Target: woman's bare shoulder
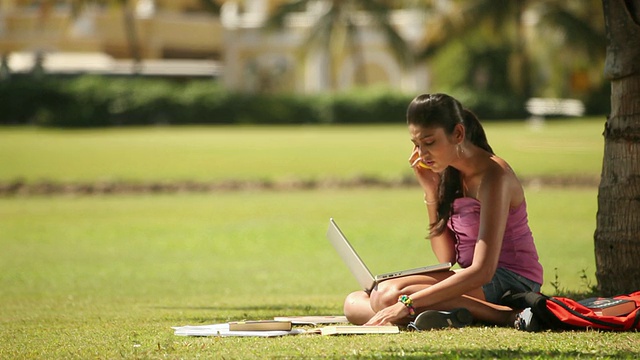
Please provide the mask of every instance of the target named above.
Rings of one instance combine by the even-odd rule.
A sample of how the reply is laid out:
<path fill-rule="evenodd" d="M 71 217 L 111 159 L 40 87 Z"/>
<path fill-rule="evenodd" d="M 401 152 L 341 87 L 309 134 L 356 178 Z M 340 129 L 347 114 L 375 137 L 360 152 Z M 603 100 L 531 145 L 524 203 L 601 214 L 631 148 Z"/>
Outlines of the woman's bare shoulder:
<path fill-rule="evenodd" d="M 491 159 L 491 165 L 488 167 L 483 180 L 483 185 L 486 185 L 494 191 L 501 189 L 509 194 L 510 202 L 512 206 L 518 206 L 524 199 L 524 191 L 521 183 L 510 165 L 503 159 L 494 155 Z"/>

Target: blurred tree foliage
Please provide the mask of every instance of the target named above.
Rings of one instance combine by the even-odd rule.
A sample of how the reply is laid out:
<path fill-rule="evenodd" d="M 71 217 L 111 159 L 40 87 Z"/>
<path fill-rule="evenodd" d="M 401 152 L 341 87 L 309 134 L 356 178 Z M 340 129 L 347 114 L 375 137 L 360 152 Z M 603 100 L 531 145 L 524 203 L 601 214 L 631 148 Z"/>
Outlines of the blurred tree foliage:
<path fill-rule="evenodd" d="M 424 84 L 427 91 L 448 92 L 461 99 L 468 107 L 477 109 L 479 115 L 490 116 L 496 112 L 488 108 L 494 106 L 503 107 L 497 111 L 506 116 L 524 116 L 524 102 L 531 97 L 577 98 L 586 102 L 588 110 L 595 113 L 605 113 L 608 108 L 608 86 L 603 82 L 602 73 L 605 55 L 604 20 L 600 0 L 359 0 L 339 1 L 326 1 L 326 11 L 310 29 L 306 49 L 311 46 L 320 47 L 332 55 L 338 50 L 347 51 L 343 43 L 336 46 L 336 38 L 351 44 L 350 51 L 355 51 L 359 48 L 353 19 L 359 14 L 365 13 L 375 20 L 374 27 L 384 35 L 397 58 L 405 65 L 424 60 L 431 66 L 433 76 L 431 84 Z M 391 28 L 387 13 L 396 8 L 412 8 L 425 14 L 426 26 L 422 40 L 412 48 Z M 314 1 L 306 0 L 285 1 L 274 11 L 268 23 L 270 27 L 280 27 L 289 14 L 302 10 Z"/>
<path fill-rule="evenodd" d="M 429 17 L 426 33 L 416 57 L 430 61 L 434 70 L 433 87 L 449 92 L 460 97 L 481 98 L 487 94 L 496 97 L 523 101 L 531 97 L 548 97 L 577 98 L 585 101 L 590 112 L 606 112 L 608 105 L 607 84 L 603 82 L 602 72 L 605 56 L 604 20 L 600 0 L 459 0 L 455 1 L 425 1 L 424 5 Z"/>
<path fill-rule="evenodd" d="M 412 66 L 413 56 L 408 45 L 390 22 L 390 13 L 397 1 L 381 0 L 329 0 L 324 3 L 324 12 L 311 27 L 300 50 L 300 54 L 303 59 L 314 49 L 320 49 L 328 54 L 329 69 L 331 85 L 335 90 L 338 80 L 337 67 L 347 53 L 357 61 L 359 68 L 366 62 L 360 26 L 363 22 L 362 14 L 368 14 L 371 25 L 383 35 L 391 51 L 399 63 L 406 66 Z M 269 30 L 283 28 L 287 17 L 292 13 L 300 11 L 311 5 L 317 5 L 318 1 L 308 0 L 294 0 L 283 3 L 276 8 L 267 20 L 265 28 Z M 366 71 L 359 71 L 356 81 L 359 86 L 364 86 L 368 84 Z"/>

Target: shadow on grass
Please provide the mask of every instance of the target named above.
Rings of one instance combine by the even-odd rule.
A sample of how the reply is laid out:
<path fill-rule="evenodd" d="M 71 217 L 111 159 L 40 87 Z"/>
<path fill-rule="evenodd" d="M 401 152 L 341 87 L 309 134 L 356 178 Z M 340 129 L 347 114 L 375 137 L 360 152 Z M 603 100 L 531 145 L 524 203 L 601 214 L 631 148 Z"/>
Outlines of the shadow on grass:
<path fill-rule="evenodd" d="M 437 349 L 428 349 L 427 351 L 414 354 L 408 353 L 399 354 L 395 353 L 380 353 L 362 356 L 358 356 L 359 359 L 377 359 L 381 358 L 390 359 L 481 359 L 520 359 L 524 358 L 545 359 L 574 359 L 578 358 L 583 359 L 638 359 L 639 352 L 622 351 L 607 353 L 600 352 L 594 353 L 575 351 L 547 351 L 543 350 L 535 351 L 530 351 L 507 349 L 502 350 L 498 349 L 455 349 L 442 351 Z"/>
<path fill-rule="evenodd" d="M 238 306 L 180 306 L 170 307 L 172 306 L 152 307 L 155 309 L 179 312 L 191 311 L 196 312 L 202 312 L 202 315 L 194 316 L 180 317 L 183 321 L 206 324 L 227 322 L 232 321 L 269 319 L 279 316 L 312 316 L 343 315 L 340 313 L 336 313 L 335 308 L 303 305 L 284 305 Z"/>
<path fill-rule="evenodd" d="M 222 306 L 154 306 L 155 309 L 168 310 L 179 310 L 184 311 L 188 310 L 219 311 L 229 312 L 230 311 L 253 312 L 258 312 L 262 313 L 275 312 L 280 313 L 285 312 L 287 313 L 294 312 L 298 315 L 334 315 L 335 309 L 334 307 L 322 307 L 306 305 L 292 305 L 284 304 L 270 305 L 239 306 L 228 305 Z"/>

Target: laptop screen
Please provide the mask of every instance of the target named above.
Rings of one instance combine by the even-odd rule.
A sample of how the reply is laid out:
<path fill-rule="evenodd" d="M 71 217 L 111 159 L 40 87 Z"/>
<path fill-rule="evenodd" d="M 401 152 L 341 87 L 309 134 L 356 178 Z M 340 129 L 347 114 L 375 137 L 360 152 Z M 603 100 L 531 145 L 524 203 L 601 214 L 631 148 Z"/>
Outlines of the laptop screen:
<path fill-rule="evenodd" d="M 333 219 L 330 219 L 330 223 L 327 232 L 327 237 L 331 243 L 360 285 L 362 289 L 368 292 L 371 291 L 375 283 L 374 277 L 367 267 L 353 248 L 337 225 Z"/>

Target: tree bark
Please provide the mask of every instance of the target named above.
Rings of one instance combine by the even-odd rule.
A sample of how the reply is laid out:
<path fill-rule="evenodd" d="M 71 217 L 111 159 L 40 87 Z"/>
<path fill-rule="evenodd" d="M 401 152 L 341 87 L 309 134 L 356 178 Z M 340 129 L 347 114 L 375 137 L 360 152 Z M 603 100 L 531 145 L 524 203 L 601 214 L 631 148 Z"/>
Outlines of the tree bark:
<path fill-rule="evenodd" d="M 604 133 L 605 141 L 603 163 L 598 198 L 597 226 L 594 237 L 596 265 L 596 275 L 599 292 L 605 295 L 621 294 L 640 290 L 640 25 L 640 0 L 603 0 L 603 5 L 607 38 L 607 55 L 604 74 L 611 82 L 611 112 L 606 122 Z"/>
<path fill-rule="evenodd" d="M 136 25 L 136 20 L 129 0 L 120 0 L 123 12 L 123 16 L 125 31 L 132 61 L 132 74 L 137 75 L 142 71 L 142 60 L 140 52 L 140 47 Z"/>

